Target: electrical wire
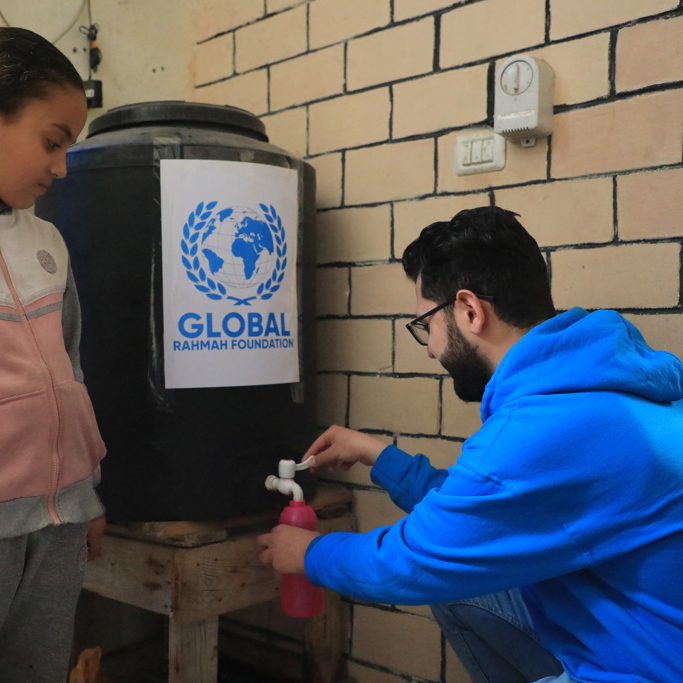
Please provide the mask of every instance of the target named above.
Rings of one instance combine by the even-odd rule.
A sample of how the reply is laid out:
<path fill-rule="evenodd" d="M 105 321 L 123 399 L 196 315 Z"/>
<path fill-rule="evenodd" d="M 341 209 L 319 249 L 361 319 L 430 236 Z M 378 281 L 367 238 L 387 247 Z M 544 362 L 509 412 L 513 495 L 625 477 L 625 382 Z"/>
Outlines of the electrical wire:
<path fill-rule="evenodd" d="M 51 41 L 54 44 L 58 43 L 75 25 L 77 22 L 87 3 L 89 7 L 89 0 L 83 0 L 83 1 L 76 15 L 73 20 L 65 30 L 55 39 Z M 4 15 L 0 9 L 0 18 L 6 27 L 10 27 L 11 26 Z"/>
<path fill-rule="evenodd" d="M 89 4 L 89 0 L 83 0 L 83 1 L 76 15 L 71 23 L 66 30 L 63 31 L 59 36 L 59 37 L 52 41 L 54 45 L 60 40 L 74 27 L 77 22 L 87 3 Z"/>
<path fill-rule="evenodd" d="M 89 44 L 89 72 L 88 81 L 92 78 L 93 71 L 96 72 L 98 67 L 102 60 L 102 54 L 97 43 L 97 38 L 99 30 L 99 25 L 92 22 L 91 0 L 86 0 L 88 8 L 88 14 L 89 26 L 81 26 L 79 31 L 87 37 Z"/>
<path fill-rule="evenodd" d="M 92 71 L 96 72 L 98 67 L 102 60 L 102 54 L 97 43 L 97 38 L 99 27 L 96 23 L 89 26 L 81 26 L 79 31 L 87 37 L 89 44 L 89 80 L 92 76 Z"/>

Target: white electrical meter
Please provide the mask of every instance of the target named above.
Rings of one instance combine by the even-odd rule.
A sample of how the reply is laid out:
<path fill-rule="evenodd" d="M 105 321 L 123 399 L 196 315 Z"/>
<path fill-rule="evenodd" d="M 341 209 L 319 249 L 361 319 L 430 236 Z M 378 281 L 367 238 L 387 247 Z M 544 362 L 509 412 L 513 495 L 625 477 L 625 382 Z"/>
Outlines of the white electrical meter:
<path fill-rule="evenodd" d="M 549 136 L 553 129 L 554 70 L 543 60 L 533 58 L 527 55 L 514 55 L 503 62 L 497 71 L 495 88 L 494 131 L 508 139 L 520 141 L 523 146 L 535 145 L 536 138 Z"/>

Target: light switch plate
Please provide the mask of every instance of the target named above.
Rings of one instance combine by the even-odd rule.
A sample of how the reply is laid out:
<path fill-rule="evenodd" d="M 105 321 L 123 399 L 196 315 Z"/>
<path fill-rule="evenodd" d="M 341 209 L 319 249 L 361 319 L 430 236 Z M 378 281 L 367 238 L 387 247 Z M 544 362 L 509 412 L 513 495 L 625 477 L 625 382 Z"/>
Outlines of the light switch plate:
<path fill-rule="evenodd" d="M 506 140 L 491 129 L 456 137 L 455 154 L 455 174 L 459 176 L 492 172 L 502 170 L 506 163 Z"/>

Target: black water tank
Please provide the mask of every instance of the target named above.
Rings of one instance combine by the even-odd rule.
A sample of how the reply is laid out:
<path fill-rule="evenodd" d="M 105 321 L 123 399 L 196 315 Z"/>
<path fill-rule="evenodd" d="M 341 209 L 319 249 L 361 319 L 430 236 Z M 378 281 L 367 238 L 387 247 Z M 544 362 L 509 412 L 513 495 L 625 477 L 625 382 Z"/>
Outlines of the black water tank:
<path fill-rule="evenodd" d="M 249 112 L 231 107 L 168 101 L 136 104 L 113 109 L 91 122 L 87 139 L 74 146 L 67 155 L 68 177 L 56 183 L 36 204 L 37 215 L 56 224 L 68 246 L 80 297 L 83 320 L 81 359 L 86 382 L 108 453 L 102 464 L 101 494 L 110 521 L 219 519 L 282 506 L 282 496 L 265 490 L 266 476 L 277 473 L 277 461 L 286 456 L 297 460 L 315 437 L 314 320 L 314 255 L 315 175 L 311 166 L 269 143 L 263 123 Z M 186 389 L 166 389 L 164 381 L 159 158 L 226 160 L 291 168 L 299 172 L 298 295 L 301 383 Z M 313 493 L 314 479 L 304 471 L 300 481 L 309 497 Z"/>

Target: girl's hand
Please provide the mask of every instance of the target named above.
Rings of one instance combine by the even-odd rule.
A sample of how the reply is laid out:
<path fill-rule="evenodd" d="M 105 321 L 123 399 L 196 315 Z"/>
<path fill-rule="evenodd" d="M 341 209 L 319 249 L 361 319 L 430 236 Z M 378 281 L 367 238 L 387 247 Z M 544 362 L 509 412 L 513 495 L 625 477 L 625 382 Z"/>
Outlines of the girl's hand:
<path fill-rule="evenodd" d="M 89 528 L 86 535 L 86 539 L 88 551 L 88 561 L 93 560 L 101 556 L 102 540 L 106 525 L 106 520 L 104 516 L 101 516 L 91 521 Z"/>

